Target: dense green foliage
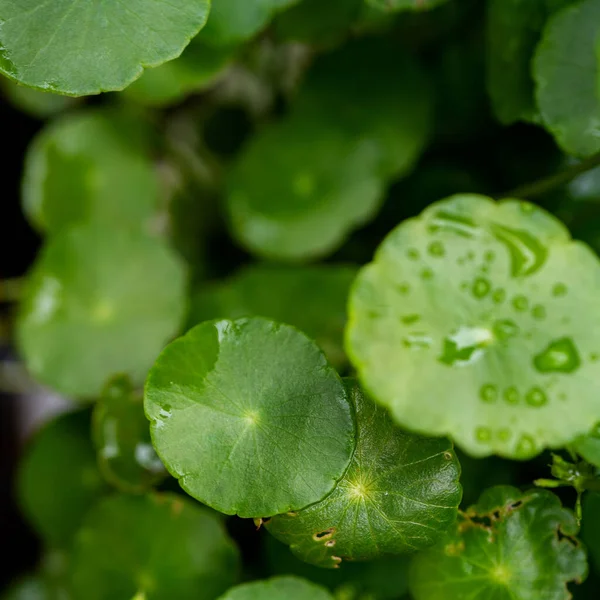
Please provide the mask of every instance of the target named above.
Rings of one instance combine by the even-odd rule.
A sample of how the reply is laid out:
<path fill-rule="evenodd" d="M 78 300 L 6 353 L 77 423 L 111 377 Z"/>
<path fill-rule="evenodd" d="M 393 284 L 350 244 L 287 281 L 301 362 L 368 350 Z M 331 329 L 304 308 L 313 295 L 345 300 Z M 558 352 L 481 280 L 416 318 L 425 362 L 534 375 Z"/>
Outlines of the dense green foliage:
<path fill-rule="evenodd" d="M 600 0 L 65 0 L 0 0 L 0 84 L 4 100 L 40 123 L 23 159 L 21 205 L 24 216 L 43 242 L 24 280 L 3 282 L 1 300 L 14 302 L 9 339 L 32 380 L 70 399 L 73 409 L 41 426 L 23 452 L 15 488 L 19 505 L 44 545 L 39 567 L 6 591 L 6 600 L 535 600 L 596 599 L 600 574 Z"/>

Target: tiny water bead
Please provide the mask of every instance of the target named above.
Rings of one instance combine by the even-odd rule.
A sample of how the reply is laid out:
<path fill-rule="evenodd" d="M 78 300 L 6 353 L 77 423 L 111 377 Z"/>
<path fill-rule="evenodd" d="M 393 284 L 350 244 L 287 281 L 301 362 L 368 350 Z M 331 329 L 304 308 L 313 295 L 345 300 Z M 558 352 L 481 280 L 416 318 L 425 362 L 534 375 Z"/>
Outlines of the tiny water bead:
<path fill-rule="evenodd" d="M 557 283 L 553 286 L 552 291 L 552 295 L 556 297 L 562 297 L 566 295 L 568 290 L 566 285 L 562 283 Z"/>
<path fill-rule="evenodd" d="M 544 306 L 539 304 L 538 304 L 534 306 L 533 307 L 531 313 L 533 318 L 537 320 L 541 320 L 545 319 L 546 315 L 546 310 Z"/>
<path fill-rule="evenodd" d="M 503 225 L 495 224 L 490 224 L 491 233 L 502 243 L 507 247 L 511 261 L 511 275 L 515 278 L 529 276 L 540 270 L 546 261 L 548 256 L 548 251 L 546 247 L 541 244 L 537 238 L 526 231 L 514 229 Z"/>
<path fill-rule="evenodd" d="M 499 304 L 503 303 L 506 297 L 506 293 L 504 289 L 500 288 L 497 288 L 492 294 L 492 301 L 497 304 Z"/>
<path fill-rule="evenodd" d="M 475 298 L 481 299 L 488 295 L 491 288 L 491 284 L 489 280 L 481 277 L 477 277 L 473 282 L 472 289 L 472 293 Z"/>
<path fill-rule="evenodd" d="M 403 339 L 403 343 L 405 347 L 412 349 L 427 349 L 432 345 L 433 341 L 431 337 L 427 333 L 418 332 L 410 334 Z"/>
<path fill-rule="evenodd" d="M 534 387 L 528 391 L 525 397 L 526 402 L 531 406 L 536 407 L 540 407 L 544 405 L 549 401 L 545 393 L 540 387 Z"/>
<path fill-rule="evenodd" d="M 498 397 L 498 390 L 496 385 L 492 384 L 486 384 L 481 387 L 480 392 L 480 396 L 481 400 L 488 403 L 495 402 Z"/>
<path fill-rule="evenodd" d="M 401 318 L 402 323 L 406 325 L 410 325 L 415 323 L 419 321 L 420 319 L 420 315 L 416 314 L 409 314 L 411 315 L 406 315 Z"/>
<path fill-rule="evenodd" d="M 530 435 L 524 434 L 519 437 L 516 447 L 516 451 L 517 455 L 522 458 L 527 458 L 532 456 L 537 453 L 537 449 L 535 440 Z"/>
<path fill-rule="evenodd" d="M 511 386 L 506 388 L 503 394 L 503 397 L 506 402 L 513 405 L 518 403 L 520 398 L 519 392 L 515 386 Z"/>
<path fill-rule="evenodd" d="M 533 358 L 533 364 L 536 370 L 542 373 L 560 372 L 563 373 L 572 373 L 578 369 L 581 365 L 581 360 L 576 346 L 572 339 L 567 337 L 563 337 L 549 343 L 547 347 Z"/>
<path fill-rule="evenodd" d="M 438 257 L 443 257 L 445 254 L 445 248 L 442 242 L 438 241 L 434 241 L 428 246 L 428 251 L 431 256 Z"/>
<path fill-rule="evenodd" d="M 512 304 L 515 310 L 519 312 L 523 312 L 527 310 L 529 306 L 529 302 L 528 298 L 522 295 L 516 295 L 512 300 Z"/>
<path fill-rule="evenodd" d="M 414 248 L 409 248 L 406 253 L 407 258 L 411 260 L 418 260 L 420 256 L 420 254 L 418 250 Z"/>
<path fill-rule="evenodd" d="M 518 335 L 519 331 L 518 325 L 512 320 L 505 319 L 503 320 L 499 320 L 494 323 L 493 330 L 496 337 L 500 340 L 505 341 Z"/>
<path fill-rule="evenodd" d="M 421 278 L 425 280 L 430 280 L 433 278 L 434 274 L 432 270 L 428 268 L 426 268 L 421 271 Z"/>
<path fill-rule="evenodd" d="M 478 442 L 485 443 L 490 441 L 492 437 L 492 432 L 490 428 L 486 427 L 478 427 L 475 432 L 475 436 Z"/>
<path fill-rule="evenodd" d="M 406 295 L 410 293 L 410 286 L 406 283 L 402 283 L 396 287 L 397 291 L 402 295 Z"/>

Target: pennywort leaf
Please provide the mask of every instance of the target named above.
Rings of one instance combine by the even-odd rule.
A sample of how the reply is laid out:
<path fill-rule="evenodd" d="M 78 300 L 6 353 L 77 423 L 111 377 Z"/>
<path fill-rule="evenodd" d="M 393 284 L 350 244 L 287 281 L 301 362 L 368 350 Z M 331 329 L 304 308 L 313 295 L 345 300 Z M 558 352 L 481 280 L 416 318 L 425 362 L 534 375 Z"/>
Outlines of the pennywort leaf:
<path fill-rule="evenodd" d="M 230 590 L 225 594 L 218 600 L 333 600 L 333 596 L 324 588 L 315 584 L 300 578 L 291 576 L 282 576 L 263 581 L 257 581 L 240 585 Z"/>
<path fill-rule="evenodd" d="M 563 508 L 555 495 L 545 490 L 534 490 L 523 494 L 518 489 L 507 486 L 499 486 L 486 490 L 476 505 L 470 508 L 452 532 L 434 548 L 417 555 L 413 561 L 410 576 L 410 590 L 415 600 L 461 600 L 465 598 L 491 598 L 521 600 L 567 600 L 572 597 L 567 588 L 567 583 L 584 580 L 588 572 L 585 551 L 575 537 L 578 529 L 573 513 Z"/>
<path fill-rule="evenodd" d="M 589 430 L 590 424 L 600 420 L 600 411 L 592 382 L 597 377 L 600 346 L 593 332 L 596 319 L 595 297 L 600 287 L 600 260 L 584 243 L 572 241 L 566 228 L 550 214 L 528 203 L 511 200 L 495 203 L 483 196 L 459 195 L 429 206 L 420 217 L 403 222 L 381 244 L 372 263 L 361 271 L 351 292 L 346 348 L 365 386 L 375 399 L 389 408 L 397 422 L 425 434 L 448 434 L 473 457 L 494 454 L 520 459 L 530 458 L 546 447 L 561 447 Z"/>
<path fill-rule="evenodd" d="M 378 407 L 365 397 L 355 382 L 348 380 L 347 384 L 356 414 L 358 435 L 356 449 L 349 467 L 330 495 L 303 510 L 273 517 L 265 526 L 280 541 L 290 544 L 292 552 L 305 561 L 326 568 L 336 568 L 344 560 L 371 560 L 383 555 L 412 552 L 434 544 L 456 519 L 461 490 L 458 480 L 460 468 L 450 442 L 441 438 L 430 439 L 405 432 L 397 427 L 384 409 Z"/>
<path fill-rule="evenodd" d="M 259 318 L 203 322 L 168 346 L 157 360 L 146 382 L 145 407 L 155 448 L 166 467 L 189 495 L 224 513 L 259 518 L 302 508 L 329 493 L 348 465 L 354 446 L 354 427 L 351 410 L 343 384 L 314 342 L 292 327 Z"/>
<path fill-rule="evenodd" d="M 448 1 L 449 0 L 366 0 L 367 4 L 383 10 L 394 11 L 404 11 L 409 10 L 418 11 L 431 9 Z"/>

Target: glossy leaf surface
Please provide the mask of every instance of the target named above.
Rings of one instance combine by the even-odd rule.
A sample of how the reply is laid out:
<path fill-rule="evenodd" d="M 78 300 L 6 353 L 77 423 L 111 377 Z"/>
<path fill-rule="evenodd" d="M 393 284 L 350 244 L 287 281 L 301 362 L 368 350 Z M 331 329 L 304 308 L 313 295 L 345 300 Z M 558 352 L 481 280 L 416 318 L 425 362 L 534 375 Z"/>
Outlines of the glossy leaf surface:
<path fill-rule="evenodd" d="M 153 494 L 143 496 L 115 495 L 101 501 L 89 512 L 76 536 L 72 554 L 72 588 L 75 600 L 110 600 L 140 597 L 150 600 L 212 600 L 236 581 L 238 568 L 238 553 L 218 518 L 196 503 L 174 494 Z"/>
<path fill-rule="evenodd" d="M 67 395 L 90 398 L 98 395 L 107 379 L 115 373 L 128 373 L 136 384 L 140 384 L 161 348 L 177 330 L 184 312 L 184 268 L 175 255 L 161 241 L 142 234 L 98 225 L 86 225 L 64 230 L 51 237 L 39 256 L 29 276 L 22 301 L 17 331 L 20 350 L 28 368 L 36 378 Z"/>
<path fill-rule="evenodd" d="M 550 214 L 530 204 L 512 200 L 496 204 L 484 196 L 461 195 L 433 204 L 418 218 L 403 222 L 382 242 L 372 263 L 360 272 L 351 294 L 346 348 L 364 384 L 374 398 L 389 408 L 398 423 L 425 434 L 449 435 L 472 456 L 496 454 L 519 459 L 532 457 L 546 447 L 562 447 L 600 419 L 600 408 L 592 381 L 597 379 L 600 345 L 595 335 L 597 314 L 595 298 L 600 291 L 600 260 L 584 243 L 572 241 L 566 228 Z"/>
<path fill-rule="evenodd" d="M 571 598 L 566 583 L 583 580 L 588 572 L 585 551 L 575 537 L 578 528 L 572 512 L 562 508 L 559 499 L 552 493 L 545 490 L 534 490 L 523 494 L 517 489 L 505 485 L 486 490 L 477 504 L 468 510 L 465 518 L 447 538 L 434 548 L 416 556 L 411 567 L 410 585 L 411 593 L 415 600 L 482 600 L 490 598 L 501 600 L 567 600 Z"/>
<path fill-rule="evenodd" d="M 107 383 L 99 400 L 94 409 L 93 422 L 93 439 L 97 453 L 99 468 L 107 481 L 122 491 L 137 493 L 150 489 L 164 478 L 167 474 L 151 443 L 148 422 L 144 415 L 142 394 L 134 390 L 129 379 L 124 376 L 116 376 Z"/>
<path fill-rule="evenodd" d="M 346 302 L 349 289 L 357 271 L 353 266 L 324 265 L 307 267 L 280 267 L 264 264 L 257 264 L 241 270 L 231 278 L 208 287 L 202 285 L 192 299 L 189 320 L 190 325 L 216 318 L 237 318 L 247 316 L 261 316 L 293 325 L 316 341 L 334 366 L 343 366 L 346 361 L 343 345 L 343 332 L 346 319 Z"/>
<path fill-rule="evenodd" d="M 348 464 L 354 445 L 354 426 L 344 385 L 314 342 L 294 328 L 260 318 L 208 321 L 197 326 L 167 347 L 157 360 L 146 382 L 145 407 L 155 448 L 166 467 L 190 495 L 224 513 L 257 518 L 298 509 L 318 500 L 330 492 Z"/>
<path fill-rule="evenodd" d="M 404 432 L 394 424 L 386 411 L 366 398 L 355 382 L 349 380 L 347 384 L 356 413 L 358 437 L 355 453 L 348 469 L 331 494 L 321 501 L 301 511 L 273 517 L 265 526 L 275 537 L 291 546 L 292 552 L 307 562 L 326 568 L 336 568 L 343 560 L 371 560 L 386 554 L 414 552 L 435 543 L 455 520 L 461 496 L 461 488 L 458 482 L 460 468 L 449 440 L 424 438 Z"/>
<path fill-rule="evenodd" d="M 232 589 L 218 599 L 221 600 L 333 600 L 333 596 L 325 589 L 306 580 L 297 577 L 288 576 L 284 577 L 275 577 L 271 579 L 262 581 L 257 581 L 240 585 Z"/>
<path fill-rule="evenodd" d="M 0 0 L 0 72 L 20 83 L 39 89 L 77 96 L 122 89 L 140 76 L 144 67 L 153 67 L 178 56 L 190 40 L 205 24 L 210 6 L 210 0 L 172 0 L 168 2 L 157 2 L 153 0 L 130 0 L 126 3 L 116 0 L 52 0 Z"/>

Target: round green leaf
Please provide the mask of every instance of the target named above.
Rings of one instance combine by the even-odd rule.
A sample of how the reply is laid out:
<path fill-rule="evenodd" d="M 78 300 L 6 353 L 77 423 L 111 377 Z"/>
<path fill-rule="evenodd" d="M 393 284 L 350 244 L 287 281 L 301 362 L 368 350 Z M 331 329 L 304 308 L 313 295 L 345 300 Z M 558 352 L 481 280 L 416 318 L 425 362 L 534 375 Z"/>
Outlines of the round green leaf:
<path fill-rule="evenodd" d="M 354 427 L 350 407 L 343 384 L 314 342 L 292 327 L 257 318 L 214 321 L 202 323 L 168 346 L 158 358 L 146 382 L 145 406 L 155 447 L 164 464 L 189 494 L 219 511 L 244 517 L 264 517 L 301 508 L 322 498 L 329 493 L 348 465 L 354 445 Z"/>
<path fill-rule="evenodd" d="M 156 209 L 159 196 L 159 183 L 146 149 L 147 133 L 141 121 L 116 111 L 88 110 L 68 115 L 50 124 L 34 140 L 27 151 L 23 181 L 23 208 L 30 221 L 40 230 L 56 231 L 68 225 L 85 221 L 95 221 L 111 224 L 117 223 L 138 228 L 146 224 Z"/>
<path fill-rule="evenodd" d="M 367 4 L 383 10 L 394 11 L 404 11 L 408 10 L 419 11 L 429 10 L 448 1 L 449 0 L 366 0 Z"/>
<path fill-rule="evenodd" d="M 410 589 L 415 600 L 509 599 L 514 600 L 567 600 L 571 597 L 566 584 L 573 581 L 579 582 L 587 576 L 587 564 L 585 552 L 575 537 L 578 529 L 573 513 L 561 507 L 559 499 L 551 492 L 544 490 L 535 490 L 522 494 L 518 489 L 507 486 L 499 486 L 485 491 L 477 505 L 470 508 L 452 533 L 433 549 L 417 555 L 411 564 Z"/>
<path fill-rule="evenodd" d="M 38 379 L 67 395 L 89 397 L 99 394 L 106 380 L 115 373 L 122 372 L 131 376 L 135 384 L 141 383 L 157 355 L 167 341 L 176 331 L 185 310 L 185 272 L 177 257 L 160 240 L 129 231 L 89 224 L 64 230 L 51 237 L 39 256 L 27 281 L 17 326 L 17 337 L 21 352 L 29 370 Z"/>
<path fill-rule="evenodd" d="M 194 92 L 199 91 L 211 85 L 216 81 L 233 59 L 234 54 L 231 48 L 216 48 L 204 42 L 202 33 L 189 44 L 180 57 L 152 69 L 145 70 L 143 75 L 123 92 L 126 96 L 142 104 L 150 106 L 165 106 L 182 100 L 188 95 Z"/>
<path fill-rule="evenodd" d="M 317 342 L 333 365 L 339 367 L 347 363 L 343 347 L 343 331 L 346 320 L 346 303 L 348 291 L 357 271 L 351 266 L 325 265 L 305 267 L 281 267 L 258 263 L 241 270 L 229 280 L 206 287 L 201 287 L 192 299 L 189 321 L 191 325 L 214 318 L 237 318 L 247 316 L 261 316 L 295 326 Z"/>
<path fill-rule="evenodd" d="M 202 37 L 210 44 L 219 46 L 224 45 L 238 44 L 251 38 L 264 29 L 277 12 L 297 3 L 300 0 L 254 0 L 250 2 L 246 0 L 213 0 L 209 19 L 202 33 Z"/>
<path fill-rule="evenodd" d="M 577 438 L 573 443 L 573 447 L 578 454 L 589 463 L 599 468 L 600 468 L 600 423 L 594 427 L 591 433 Z"/>
<path fill-rule="evenodd" d="M 22 84 L 39 89 L 77 96 L 122 89 L 142 74 L 143 68 L 156 66 L 179 55 L 190 40 L 205 24 L 210 6 L 210 0 L 172 0 L 168 2 L 157 2 L 153 0 L 129 0 L 125 3 L 115 0 L 54 0 L 50 2 L 43 0 L 0 0 L 0 72 Z"/>
<path fill-rule="evenodd" d="M 219 598 L 219 600 L 333 600 L 333 596 L 324 588 L 301 578 L 289 576 L 283 577 L 275 577 L 268 580 L 251 582 L 237 586 Z"/>
<path fill-rule="evenodd" d="M 521 460 L 535 455 L 546 447 L 561 447 L 589 430 L 590 424 L 600 420 L 600 407 L 593 382 L 599 378 L 600 343 L 595 333 L 597 325 L 597 297 L 600 292 L 600 261 L 585 244 L 571 240 L 566 228 L 548 213 L 530 204 L 512 200 L 495 203 L 483 196 L 461 195 L 436 203 L 425 210 L 419 218 L 408 220 L 392 231 L 377 251 L 374 261 L 360 272 L 350 295 L 346 348 L 371 396 L 389 408 L 397 421 L 413 430 L 432 435 L 449 435 L 473 457 L 494 453 Z"/>
<path fill-rule="evenodd" d="M 99 467 L 106 480 L 122 491 L 138 493 L 147 490 L 159 482 L 166 476 L 166 472 L 151 443 L 148 422 L 144 415 L 142 394 L 134 390 L 129 379 L 125 376 L 117 376 L 109 381 L 105 387 L 99 402 L 95 405 L 93 417 L 93 438 L 97 452 Z"/>
<path fill-rule="evenodd" d="M 3 77 L 0 80 L 0 86 L 4 97 L 13 105 L 25 113 L 35 118 L 44 119 L 74 107 L 79 101 L 73 98 L 32 89 L 15 83 Z"/>
<path fill-rule="evenodd" d="M 537 102 L 544 122 L 562 148 L 569 154 L 586 156 L 600 151 L 600 98 L 597 81 L 599 76 L 598 61 L 596 54 L 596 42 L 600 33 L 600 3 L 596 0 L 586 0 L 557 12 L 547 23 L 533 63 L 533 71 L 536 84 Z"/>
<path fill-rule="evenodd" d="M 89 512 L 75 539 L 72 555 L 72 588 L 75 600 L 108 600 L 140 598 L 149 600 L 213 600 L 236 581 L 238 568 L 238 553 L 218 518 L 196 503 L 174 494 L 154 494 L 142 496 L 115 495 L 100 502 Z"/>
<path fill-rule="evenodd" d="M 350 380 L 347 384 L 357 419 L 357 444 L 350 466 L 331 494 L 303 510 L 273 517 L 266 525 L 268 531 L 281 541 L 290 545 L 292 552 L 305 561 L 326 568 L 335 568 L 344 560 L 372 560 L 383 555 L 412 552 L 434 544 L 456 519 L 461 496 L 459 481 L 460 468 L 449 440 L 425 438 L 403 431 L 394 424 L 386 411 L 365 398 L 358 385 Z"/>
<path fill-rule="evenodd" d="M 79 411 L 60 416 L 44 426 L 33 438 L 21 462 L 17 483 L 18 498 L 22 511 L 47 544 L 61 547 L 68 544 L 88 509 L 105 489 L 105 484 L 98 470 L 95 453 L 89 437 L 89 413 Z"/>

